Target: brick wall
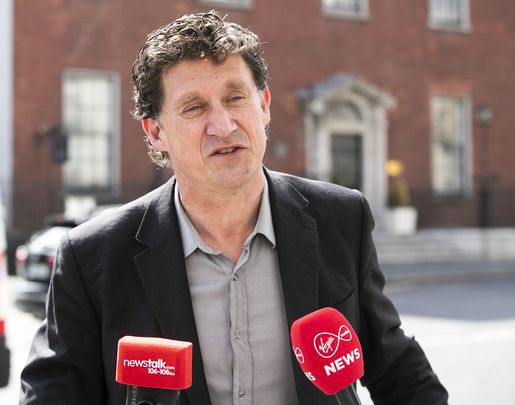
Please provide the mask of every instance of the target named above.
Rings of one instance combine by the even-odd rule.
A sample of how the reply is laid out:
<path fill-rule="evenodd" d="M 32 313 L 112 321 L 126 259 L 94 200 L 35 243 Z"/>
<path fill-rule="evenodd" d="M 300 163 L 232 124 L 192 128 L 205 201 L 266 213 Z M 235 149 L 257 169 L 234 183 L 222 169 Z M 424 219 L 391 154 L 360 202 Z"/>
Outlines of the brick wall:
<path fill-rule="evenodd" d="M 366 22 L 322 17 L 319 0 L 302 1 L 302 8 L 297 0 L 255 0 L 250 10 L 219 9 L 222 13 L 259 33 L 270 68 L 272 99 L 271 141 L 266 160 L 268 167 L 299 174 L 304 174 L 304 152 L 302 118 L 296 94 L 298 90 L 312 85 L 338 72 L 350 73 L 393 95 L 399 105 L 390 115 L 388 155 L 405 162 L 407 176 L 420 216 L 420 226 L 474 226 L 476 222 L 475 196 L 451 201 L 435 201 L 431 195 L 431 171 L 429 101 L 434 92 L 469 95 L 473 105 L 487 102 L 494 110 L 495 120 L 489 131 L 491 169 L 496 175 L 496 187 L 503 190 L 502 200 L 495 203 L 495 224 L 515 226 L 515 218 L 509 210 L 515 203 L 515 160 L 512 156 L 515 149 L 513 102 L 515 91 L 515 4 L 510 0 L 471 0 L 471 33 L 436 32 L 427 27 L 426 1 L 401 0 L 370 1 L 370 15 Z M 60 166 L 51 162 L 48 137 L 35 135 L 39 126 L 61 120 L 61 76 L 64 68 L 102 69 L 119 72 L 121 81 L 121 201 L 126 201 L 146 191 L 169 176 L 164 172 L 157 173 L 147 159 L 139 124 L 130 117 L 131 99 L 130 67 L 140 45 L 148 31 L 184 13 L 209 9 L 197 0 L 168 1 L 154 0 L 143 4 L 137 0 L 103 0 L 17 0 L 15 6 L 15 24 L 14 213 L 14 227 L 29 229 L 37 227 L 45 215 L 62 209 Z M 473 125 L 472 170 L 475 176 L 479 157 L 478 129 Z"/>

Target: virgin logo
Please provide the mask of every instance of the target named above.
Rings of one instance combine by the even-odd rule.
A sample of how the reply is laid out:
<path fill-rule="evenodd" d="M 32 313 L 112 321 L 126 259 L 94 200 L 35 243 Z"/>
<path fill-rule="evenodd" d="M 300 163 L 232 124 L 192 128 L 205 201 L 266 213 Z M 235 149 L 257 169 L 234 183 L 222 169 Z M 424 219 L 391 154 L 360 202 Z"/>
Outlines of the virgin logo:
<path fill-rule="evenodd" d="M 347 342 L 352 339 L 352 335 L 349 329 L 345 325 L 341 325 L 339 329 L 337 334 L 327 332 L 323 332 L 319 333 L 315 336 L 313 341 L 316 352 L 323 358 L 329 358 L 335 355 L 338 350 L 341 341 Z"/>
<path fill-rule="evenodd" d="M 301 364 L 305 363 L 304 362 L 304 357 L 302 352 L 300 348 L 298 347 L 296 347 L 294 351 L 296 357 L 298 362 Z"/>

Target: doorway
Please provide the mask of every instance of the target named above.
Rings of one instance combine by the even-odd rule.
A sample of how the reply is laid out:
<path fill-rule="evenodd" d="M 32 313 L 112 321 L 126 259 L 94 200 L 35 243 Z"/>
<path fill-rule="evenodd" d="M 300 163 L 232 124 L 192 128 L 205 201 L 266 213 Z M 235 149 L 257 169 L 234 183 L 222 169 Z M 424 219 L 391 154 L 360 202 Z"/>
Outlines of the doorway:
<path fill-rule="evenodd" d="M 331 136 L 332 178 L 332 182 L 338 184 L 351 188 L 361 190 L 363 189 L 363 147 L 362 136 L 358 134 L 334 134 Z"/>

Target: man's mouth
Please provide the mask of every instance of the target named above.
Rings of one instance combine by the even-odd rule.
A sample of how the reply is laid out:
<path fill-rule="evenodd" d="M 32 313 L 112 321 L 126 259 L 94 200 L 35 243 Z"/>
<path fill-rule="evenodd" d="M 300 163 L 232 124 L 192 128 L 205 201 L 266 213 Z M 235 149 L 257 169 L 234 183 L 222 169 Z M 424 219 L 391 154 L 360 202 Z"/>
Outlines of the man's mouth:
<path fill-rule="evenodd" d="M 217 150 L 217 154 L 230 154 L 234 152 L 237 148 L 235 147 L 231 147 L 233 148 L 228 148 L 222 149 L 218 151 Z"/>
<path fill-rule="evenodd" d="M 239 150 L 241 150 L 241 148 L 237 146 L 235 146 L 233 147 L 221 148 L 213 153 L 213 156 L 222 155 L 230 155 L 238 151 Z"/>

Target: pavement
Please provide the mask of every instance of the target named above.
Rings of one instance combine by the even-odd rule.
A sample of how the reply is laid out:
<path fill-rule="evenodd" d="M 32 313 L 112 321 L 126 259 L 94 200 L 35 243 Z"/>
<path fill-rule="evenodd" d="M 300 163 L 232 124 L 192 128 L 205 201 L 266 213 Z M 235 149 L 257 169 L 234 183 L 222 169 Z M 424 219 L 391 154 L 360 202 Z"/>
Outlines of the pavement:
<path fill-rule="evenodd" d="M 416 263 L 389 263 L 381 265 L 386 278 L 386 287 L 439 283 L 482 281 L 498 280 L 515 278 L 515 260 L 489 260 L 459 261 L 448 262 Z"/>

